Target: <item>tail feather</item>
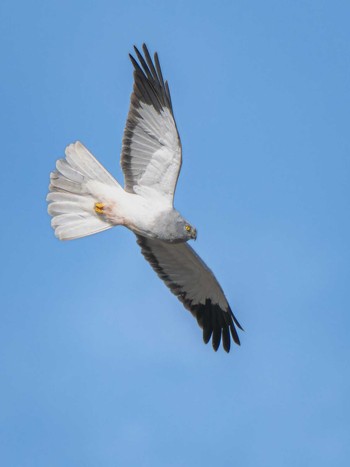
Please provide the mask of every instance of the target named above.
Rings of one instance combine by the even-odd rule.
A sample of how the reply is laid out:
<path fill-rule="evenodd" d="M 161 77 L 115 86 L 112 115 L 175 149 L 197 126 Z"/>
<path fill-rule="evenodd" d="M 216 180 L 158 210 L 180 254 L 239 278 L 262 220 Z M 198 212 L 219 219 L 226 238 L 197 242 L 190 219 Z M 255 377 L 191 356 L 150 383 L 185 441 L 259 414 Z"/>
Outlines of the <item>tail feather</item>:
<path fill-rule="evenodd" d="M 71 219 L 67 224 L 67 220 L 62 220 L 62 225 L 58 224 L 55 228 L 55 233 L 57 237 L 61 239 L 66 240 L 74 239 L 82 237 L 105 230 L 111 227 L 110 225 L 105 226 L 101 226 L 96 219 L 92 218 L 82 218 L 78 216 L 76 219 L 71 218 Z"/>
<path fill-rule="evenodd" d="M 108 190 L 112 187 L 120 187 L 118 183 L 109 173 L 79 141 L 68 146 L 65 151 L 66 159 L 61 159 L 56 162 L 56 170 L 50 174 L 50 192 L 47 197 L 49 214 L 53 217 L 51 223 L 57 237 L 62 240 L 68 240 L 87 236 L 108 229 L 114 226 L 105 217 L 95 211 L 95 204 L 100 201 L 96 193 L 91 193 L 91 181 L 99 181 L 99 189 L 103 191 L 103 187 Z"/>
<path fill-rule="evenodd" d="M 78 182 L 68 178 L 62 173 L 55 171 L 50 174 L 50 190 L 58 192 L 62 190 L 62 191 L 70 193 L 83 194 L 87 194 L 87 189 L 83 182 L 84 178 L 82 175 L 82 181 Z"/>
<path fill-rule="evenodd" d="M 83 183 L 84 180 L 84 176 L 77 170 L 72 168 L 67 161 L 67 160 L 63 159 L 59 159 L 58 161 L 57 159 L 56 165 L 57 171 L 61 173 L 65 178 L 72 181 L 72 182 Z"/>
<path fill-rule="evenodd" d="M 117 182 L 114 178 L 97 160 L 87 149 L 83 144 L 78 141 L 70 145 L 66 148 L 65 152 L 66 156 L 66 160 L 69 166 L 74 169 L 83 176 L 84 176 L 91 180 L 97 180 L 101 182 L 114 187 Z"/>

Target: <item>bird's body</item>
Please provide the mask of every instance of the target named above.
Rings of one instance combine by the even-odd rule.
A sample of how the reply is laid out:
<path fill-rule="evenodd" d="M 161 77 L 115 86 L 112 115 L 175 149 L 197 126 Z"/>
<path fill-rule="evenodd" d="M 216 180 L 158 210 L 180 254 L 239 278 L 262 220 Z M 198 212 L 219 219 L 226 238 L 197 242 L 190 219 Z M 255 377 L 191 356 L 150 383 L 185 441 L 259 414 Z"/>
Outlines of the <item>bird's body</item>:
<path fill-rule="evenodd" d="M 171 207 L 163 204 L 156 196 L 145 197 L 139 194 L 126 192 L 116 180 L 116 187 L 109 187 L 100 182 L 92 181 L 87 182 L 87 188 L 90 192 L 95 194 L 96 198 L 103 206 L 103 212 L 101 212 L 107 221 L 114 226 L 121 225 L 125 226 L 134 232 L 143 235 L 154 237 L 158 218 L 163 216 L 167 213 L 172 211 Z M 77 141 L 76 145 L 81 144 Z"/>
<path fill-rule="evenodd" d="M 52 223 L 56 236 L 63 241 L 86 236 L 120 225 L 126 227 L 135 233 L 143 255 L 170 289 L 197 319 L 202 329 L 205 343 L 212 339 L 213 346 L 216 351 L 221 340 L 227 353 L 230 348 L 230 331 L 235 343 L 240 344 L 234 323 L 240 327 L 231 310 L 224 294 L 214 275 L 188 244 L 188 240 L 196 238 L 197 232 L 174 207 L 173 198 L 182 161 L 181 145 L 174 117 L 168 84 L 163 79 L 157 54 L 153 62 L 145 45 L 143 45 L 144 56 L 135 48 L 141 66 L 131 57 L 134 68 L 134 84 L 129 113 L 124 133 L 121 162 L 125 179 L 124 189 L 117 181 L 79 141 L 66 147 L 66 157 L 57 161 L 56 170 L 51 175 L 48 212 L 53 216 Z"/>

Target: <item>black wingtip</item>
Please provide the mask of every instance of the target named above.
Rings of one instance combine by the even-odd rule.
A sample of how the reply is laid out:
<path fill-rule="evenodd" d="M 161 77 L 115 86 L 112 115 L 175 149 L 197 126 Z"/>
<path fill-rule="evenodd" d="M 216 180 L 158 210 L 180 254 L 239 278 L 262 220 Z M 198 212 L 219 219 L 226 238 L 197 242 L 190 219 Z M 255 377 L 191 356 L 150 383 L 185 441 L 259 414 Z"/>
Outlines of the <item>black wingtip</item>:
<path fill-rule="evenodd" d="M 212 346 L 215 352 L 218 350 L 221 343 L 225 352 L 229 353 L 231 348 L 231 337 L 235 344 L 240 345 L 240 341 L 235 324 L 234 316 L 230 308 L 224 310 L 218 305 L 212 303 L 210 299 L 207 299 L 205 305 L 198 305 L 191 310 L 191 306 L 188 302 L 187 305 L 192 312 L 196 317 L 199 324 L 203 331 L 203 340 L 206 345 L 211 339 L 212 343 Z"/>
<path fill-rule="evenodd" d="M 230 353 L 230 336 L 228 331 L 228 339 L 226 335 L 225 338 L 223 333 L 222 337 L 222 346 L 226 353 Z M 212 346 L 214 351 L 217 352 L 220 346 L 220 342 L 221 338 L 219 341 L 215 341 L 213 338 L 212 342 Z M 205 334 L 203 330 L 203 343 L 208 344 L 212 335 L 211 331 L 210 334 Z M 237 344 L 240 345 L 240 343 Z"/>
<path fill-rule="evenodd" d="M 237 332 L 232 322 L 230 325 L 230 327 L 231 335 L 235 343 L 240 346 L 240 340 Z"/>
<path fill-rule="evenodd" d="M 146 44 L 142 43 L 142 48 L 135 45 L 133 47 L 135 55 L 129 54 L 130 59 L 134 68 L 134 75 L 135 85 L 134 91 L 136 94 L 138 100 L 142 100 L 151 105 L 159 112 L 165 107 L 167 107 L 173 115 L 172 103 L 171 100 L 169 87 L 164 80 L 157 53 L 154 54 L 154 61 L 152 59 Z"/>
<path fill-rule="evenodd" d="M 226 326 L 224 326 L 222 330 L 222 341 L 224 350 L 228 353 L 229 353 L 230 349 L 230 332 L 228 327 Z"/>
<path fill-rule="evenodd" d="M 243 328 L 233 314 L 233 320 L 234 322 L 240 330 L 244 331 L 244 328 Z"/>
<path fill-rule="evenodd" d="M 132 56 L 129 52 L 129 57 L 135 69 L 138 69 L 139 67 L 138 63 L 137 62 L 133 56 L 133 54 Z"/>
<path fill-rule="evenodd" d="M 228 308 L 228 316 L 230 316 L 231 317 L 233 321 L 240 330 L 244 331 L 243 327 L 242 327 L 233 313 L 230 306 Z"/>
<path fill-rule="evenodd" d="M 207 328 L 203 330 L 203 340 L 205 344 L 209 344 L 207 343 L 209 342 L 212 335 L 212 329 L 209 329 Z"/>

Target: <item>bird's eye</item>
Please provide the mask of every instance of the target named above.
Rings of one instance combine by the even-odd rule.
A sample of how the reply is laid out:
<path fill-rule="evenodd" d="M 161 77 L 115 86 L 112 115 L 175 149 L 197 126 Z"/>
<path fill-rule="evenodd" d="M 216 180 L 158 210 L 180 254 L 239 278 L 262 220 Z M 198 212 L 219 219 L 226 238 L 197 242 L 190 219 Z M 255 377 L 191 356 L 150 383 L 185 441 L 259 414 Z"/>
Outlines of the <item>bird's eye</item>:
<path fill-rule="evenodd" d="M 185 229 L 187 232 L 191 231 L 191 227 L 189 225 L 185 225 Z"/>

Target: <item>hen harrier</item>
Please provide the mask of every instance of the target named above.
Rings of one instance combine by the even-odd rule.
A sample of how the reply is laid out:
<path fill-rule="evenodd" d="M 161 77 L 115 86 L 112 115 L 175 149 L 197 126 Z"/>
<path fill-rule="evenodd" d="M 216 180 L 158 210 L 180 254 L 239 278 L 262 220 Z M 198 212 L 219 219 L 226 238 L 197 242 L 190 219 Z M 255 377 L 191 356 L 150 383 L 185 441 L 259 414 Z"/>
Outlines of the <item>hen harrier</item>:
<path fill-rule="evenodd" d="M 174 195 L 182 161 L 181 144 L 175 121 L 168 83 L 164 81 L 157 53 L 153 61 L 145 44 L 143 44 L 143 56 L 135 46 L 138 62 L 130 55 L 134 70 L 134 82 L 129 111 L 122 143 L 121 164 L 125 180 L 124 189 L 79 141 L 68 146 L 65 151 L 65 158 L 57 161 L 55 171 L 51 173 L 50 192 L 47 197 L 49 214 L 53 217 L 51 223 L 59 240 L 69 240 L 93 234 L 121 224 L 134 232 L 143 255 L 158 275 L 196 319 L 203 330 L 203 339 L 206 344 L 211 338 L 214 351 L 218 349 L 221 339 L 226 352 L 230 351 L 230 333 L 236 345 L 240 343 L 235 325 L 242 330 L 232 311 L 220 285 L 211 271 L 187 242 L 191 239 L 196 239 L 197 231 L 174 207 Z"/>

